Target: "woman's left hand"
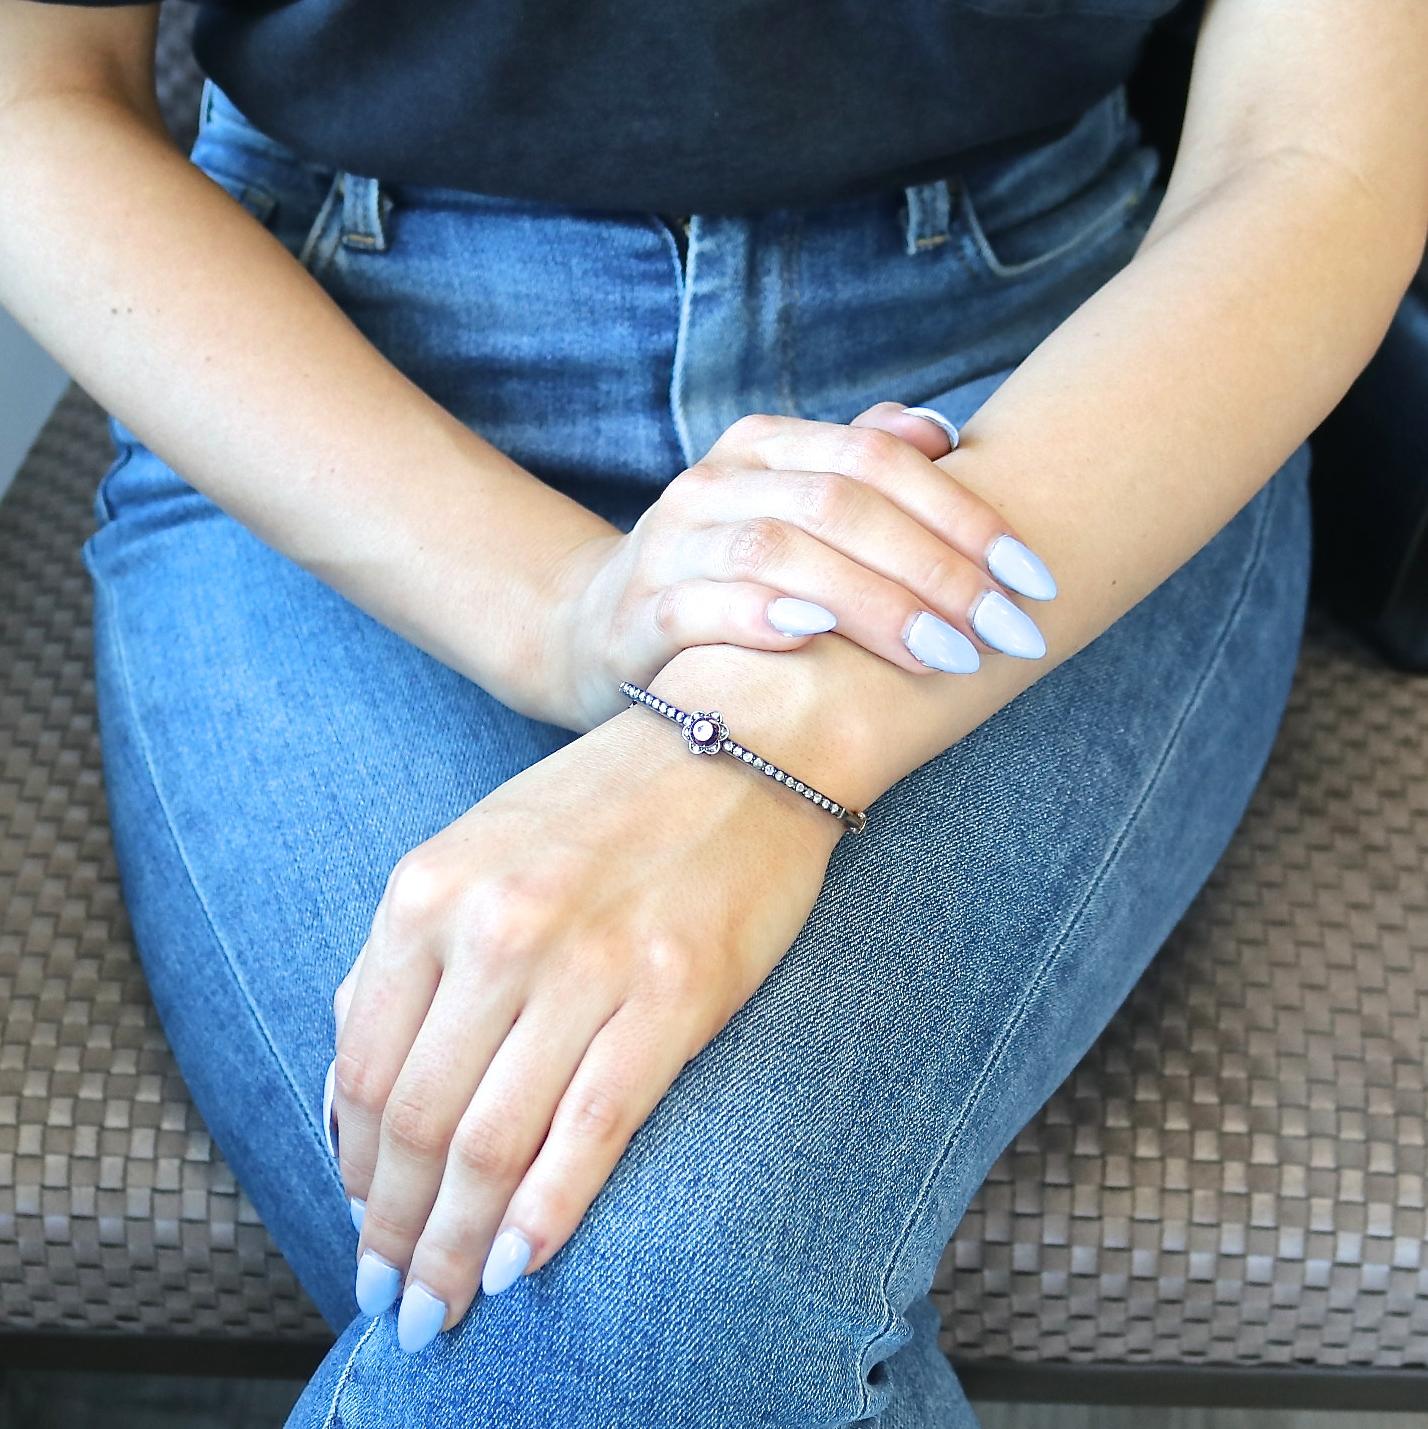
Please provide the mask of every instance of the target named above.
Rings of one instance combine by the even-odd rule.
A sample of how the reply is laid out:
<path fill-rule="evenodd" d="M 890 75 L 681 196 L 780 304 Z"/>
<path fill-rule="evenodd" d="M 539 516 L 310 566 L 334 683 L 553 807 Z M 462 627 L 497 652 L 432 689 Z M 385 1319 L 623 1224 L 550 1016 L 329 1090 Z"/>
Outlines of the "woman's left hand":
<path fill-rule="evenodd" d="M 360 1224 L 357 1300 L 368 1314 L 382 1312 L 406 1286 L 397 1326 L 403 1348 L 416 1349 L 463 1318 L 478 1285 L 490 1294 L 547 1262 L 571 1235 L 630 1140 L 679 1073 L 751 995 L 794 941 L 818 895 L 841 823 L 726 756 L 692 757 L 678 731 L 647 710 L 627 709 L 511 779 L 442 831 L 404 856 L 392 872 L 360 956 L 335 996 L 338 1025 L 335 1089 L 341 1172 Z"/>

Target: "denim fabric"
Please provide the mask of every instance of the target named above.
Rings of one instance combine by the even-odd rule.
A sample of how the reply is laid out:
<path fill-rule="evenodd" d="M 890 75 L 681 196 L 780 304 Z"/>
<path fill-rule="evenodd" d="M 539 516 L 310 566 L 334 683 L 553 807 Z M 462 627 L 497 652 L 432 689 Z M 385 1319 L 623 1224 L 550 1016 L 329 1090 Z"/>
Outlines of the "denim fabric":
<path fill-rule="evenodd" d="M 1308 586 L 1307 443 L 1193 558 L 1096 640 L 880 799 L 867 834 L 840 841 L 812 916 L 765 983 L 682 1074 L 640 1130 L 572 1239 L 543 1269 L 475 1306 L 460 1327 L 412 1358 L 398 1351 L 394 1315 L 355 1317 L 353 1228 L 318 1116 L 333 1036 L 331 994 L 356 954 L 393 863 L 512 775 L 573 736 L 513 712 L 361 611 L 224 513 L 111 418 L 117 456 L 99 486 L 85 560 L 94 584 L 97 675 L 106 781 L 123 888 L 156 1006 L 201 1113 L 282 1250 L 339 1337 L 292 1414 L 292 1426 L 485 1425 L 516 1429 L 706 1426 L 971 1426 L 977 1421 L 939 1344 L 929 1288 L 938 1259 L 991 1164 L 1086 1052 L 1202 884 L 1238 822 L 1276 732 L 1296 659 Z M 254 129 L 210 81 L 192 159 L 276 233 L 392 362 L 502 450 L 625 527 L 739 415 L 758 409 L 842 422 L 880 398 L 934 406 L 961 423 L 1052 328 L 1129 259 L 1159 195 L 1154 162 L 1117 90 L 1065 137 L 1000 163 L 856 201 L 732 217 L 691 216 L 687 258 L 665 216 L 568 209 L 325 170 Z"/>

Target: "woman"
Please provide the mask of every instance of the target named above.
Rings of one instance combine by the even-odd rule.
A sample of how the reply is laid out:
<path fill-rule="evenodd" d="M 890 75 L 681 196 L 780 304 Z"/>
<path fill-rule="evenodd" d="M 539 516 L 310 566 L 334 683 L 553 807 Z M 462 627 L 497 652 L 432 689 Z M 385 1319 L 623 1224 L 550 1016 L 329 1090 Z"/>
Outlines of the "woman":
<path fill-rule="evenodd" d="M 209 75 L 191 163 L 168 142 L 153 96 L 154 4 L 99 8 L 5 0 L 0 11 L 0 161 L 11 209 L 0 236 L 0 297 L 109 410 L 116 447 L 83 554 L 95 585 L 97 671 L 108 796 L 125 894 L 157 1006 L 200 1111 L 338 1339 L 293 1412 L 293 1425 L 974 1425 L 926 1296 L 938 1258 L 988 1167 L 1087 1050 L 1204 880 L 1236 825 L 1271 744 L 1296 660 L 1307 578 L 1306 437 L 1369 359 L 1419 261 L 1428 224 L 1428 21 L 1418 0 L 1324 0 L 1211 0 L 1202 20 L 1181 148 L 1165 187 L 1126 107 L 1123 80 L 1162 0 L 973 0 L 900 8 L 429 5 L 416 18 L 366 0 L 201 11 L 195 50 Z"/>

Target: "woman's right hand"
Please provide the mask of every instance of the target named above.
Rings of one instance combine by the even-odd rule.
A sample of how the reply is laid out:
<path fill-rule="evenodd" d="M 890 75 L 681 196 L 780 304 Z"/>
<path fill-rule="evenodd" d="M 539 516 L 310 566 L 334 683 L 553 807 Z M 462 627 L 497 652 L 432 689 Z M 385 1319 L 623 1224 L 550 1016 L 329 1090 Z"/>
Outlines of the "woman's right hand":
<path fill-rule="evenodd" d="M 910 673 L 970 673 L 980 664 L 979 645 L 1025 658 L 1039 658 L 1047 648 L 1035 623 L 1005 592 L 1046 600 L 1057 593 L 1053 577 L 996 509 L 961 485 L 939 460 L 954 444 L 941 419 L 882 401 L 846 424 L 764 414 L 749 414 L 730 425 L 702 459 L 675 477 L 629 532 L 595 538 L 575 551 L 563 570 L 558 615 L 563 639 L 562 725 L 590 729 L 624 706 L 619 681 L 648 682 L 680 648 L 711 642 L 787 652 L 830 628 Z"/>

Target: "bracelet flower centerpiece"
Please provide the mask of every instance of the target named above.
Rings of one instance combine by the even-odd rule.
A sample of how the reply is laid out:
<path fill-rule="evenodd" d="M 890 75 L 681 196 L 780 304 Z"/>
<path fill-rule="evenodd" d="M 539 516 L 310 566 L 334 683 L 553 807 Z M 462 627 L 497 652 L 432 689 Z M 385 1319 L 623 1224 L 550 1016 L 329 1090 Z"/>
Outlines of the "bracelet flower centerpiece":
<path fill-rule="evenodd" d="M 729 737 L 727 727 L 720 712 L 716 710 L 707 712 L 697 711 L 690 715 L 682 726 L 685 740 L 692 753 L 716 755 Z"/>

